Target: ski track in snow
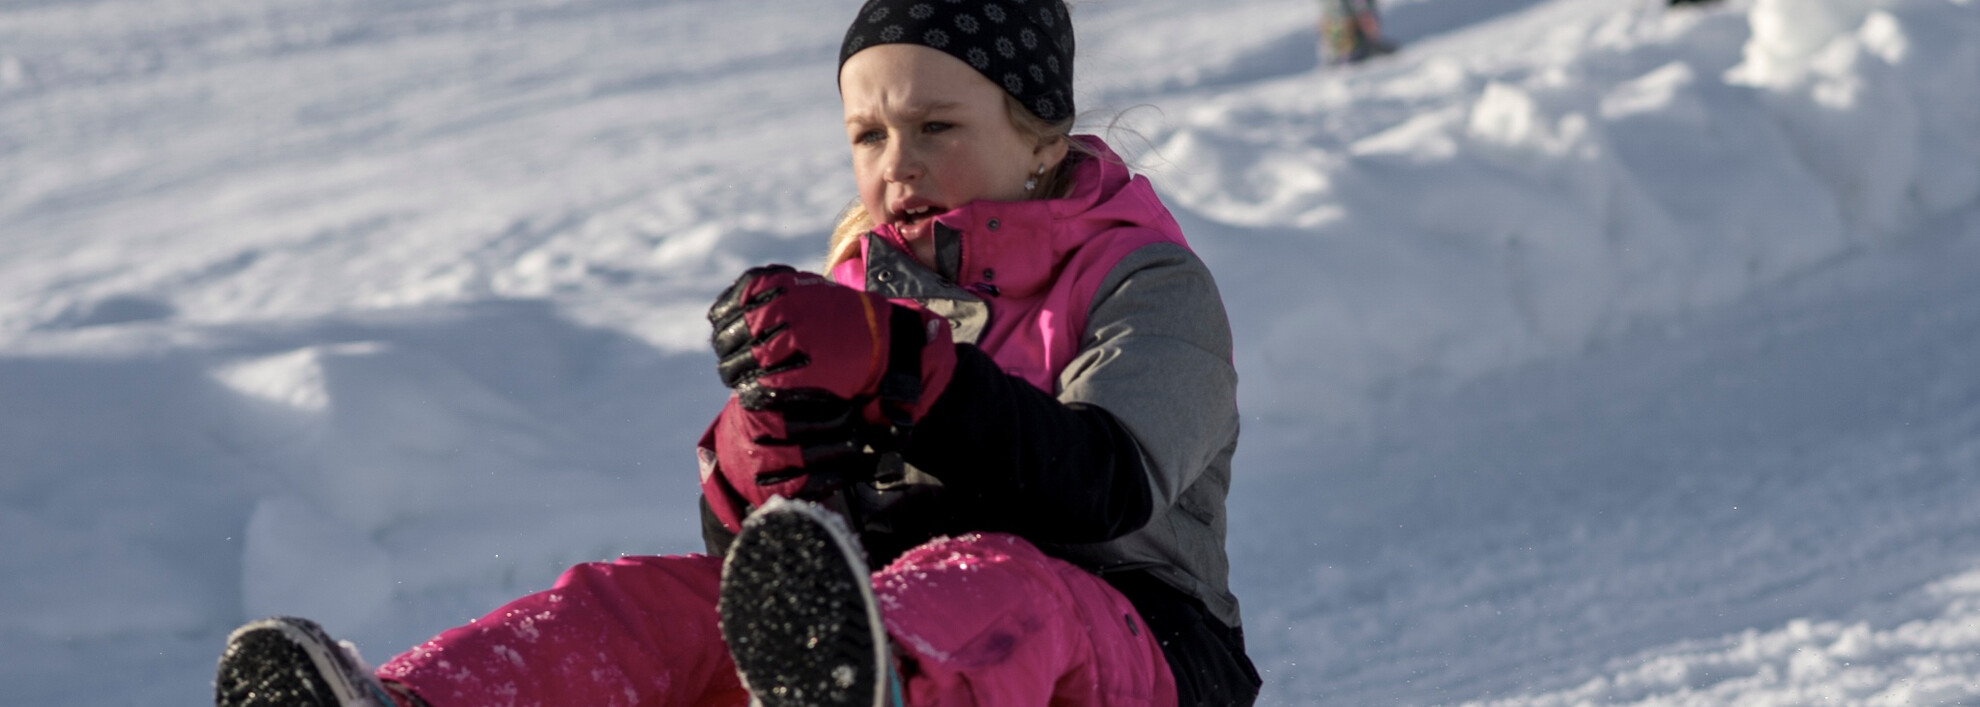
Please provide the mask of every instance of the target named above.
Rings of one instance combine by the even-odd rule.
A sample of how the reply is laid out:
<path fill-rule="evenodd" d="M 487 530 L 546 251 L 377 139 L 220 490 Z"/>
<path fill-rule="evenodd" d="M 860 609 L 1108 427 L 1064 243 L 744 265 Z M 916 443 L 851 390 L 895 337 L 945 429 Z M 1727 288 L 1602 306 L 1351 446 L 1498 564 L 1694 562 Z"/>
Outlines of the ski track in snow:
<path fill-rule="evenodd" d="M 1081 108 L 1150 174 L 1221 282 L 1237 336 L 1246 430 L 1231 501 L 1233 574 L 1268 704 L 1684 705 L 1967 704 L 1980 700 L 1980 278 L 1980 7 L 1971 0 L 1744 0 L 1668 12 L 1652 0 L 1394 0 L 1383 5 L 1403 53 L 1351 69 L 1315 66 L 1311 0 L 1079 2 Z M 849 3 L 797 3 L 760 13 L 715 0 L 494 0 L 490 2 L 35 0 L 0 5 L 0 538 L 0 705 L 186 704 L 205 700 L 222 637 L 239 622 L 276 611 L 315 616 L 378 660 L 551 581 L 565 565 L 617 555 L 699 550 L 691 443 L 724 394 L 707 367 L 702 310 L 738 270 L 768 260 L 814 265 L 832 215 L 851 198 L 830 71 Z"/>

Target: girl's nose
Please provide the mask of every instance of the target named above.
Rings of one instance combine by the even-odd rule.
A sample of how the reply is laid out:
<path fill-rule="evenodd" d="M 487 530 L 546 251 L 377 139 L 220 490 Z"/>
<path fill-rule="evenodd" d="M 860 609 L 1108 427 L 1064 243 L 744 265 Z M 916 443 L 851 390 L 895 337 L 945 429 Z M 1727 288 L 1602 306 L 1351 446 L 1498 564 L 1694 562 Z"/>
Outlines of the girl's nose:
<path fill-rule="evenodd" d="M 912 151 L 901 145 L 900 141 L 896 141 L 888 146 L 885 156 L 883 177 L 892 182 L 905 182 L 917 179 L 922 175 L 921 160 Z"/>

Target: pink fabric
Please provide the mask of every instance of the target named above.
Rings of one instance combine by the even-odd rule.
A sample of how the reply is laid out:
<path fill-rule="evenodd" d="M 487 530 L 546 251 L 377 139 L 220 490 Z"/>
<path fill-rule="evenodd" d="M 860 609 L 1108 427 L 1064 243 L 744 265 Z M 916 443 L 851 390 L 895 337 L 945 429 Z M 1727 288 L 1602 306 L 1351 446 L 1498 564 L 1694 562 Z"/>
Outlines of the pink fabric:
<path fill-rule="evenodd" d="M 883 608 L 883 619 L 898 651 L 908 704 L 959 707 L 975 705 L 1176 705 L 1179 699 L 1166 659 L 1127 599 L 1100 578 L 1064 561 L 1046 556 L 1029 542 L 1009 534 L 985 533 L 936 540 L 909 551 L 874 577 L 874 588 Z"/>
<path fill-rule="evenodd" d="M 551 590 L 522 597 L 467 625 L 451 629 L 382 665 L 376 673 L 381 679 L 403 683 L 434 707 L 507 707 L 569 705 L 606 707 L 657 706 L 742 706 L 748 702 L 719 631 L 715 607 L 722 559 L 701 554 L 659 557 L 626 557 L 610 563 L 584 563 L 568 569 Z"/>
<path fill-rule="evenodd" d="M 1175 706 L 1176 689 L 1163 655 L 1126 598 L 1096 576 L 1045 554 L 1017 536 L 992 533 L 940 539 L 911 550 L 871 578 L 901 665 L 908 704 L 933 706 L 1016 705 Z M 381 666 L 378 677 L 405 684 L 434 707 L 745 705 L 747 701 L 717 626 L 715 609 L 721 559 L 702 555 L 626 558 L 571 567 L 551 590 L 519 598 L 475 622 L 446 632 Z"/>
<path fill-rule="evenodd" d="M 1077 352 L 1090 306 L 1103 279 L 1122 258 L 1138 248 L 1155 243 L 1173 243 L 1188 248 L 1180 228 L 1144 177 L 1132 175 L 1104 143 L 1092 136 L 1074 136 L 1098 155 L 1086 158 L 1075 167 L 1072 192 L 1060 199 L 1011 202 L 973 202 L 935 218 L 963 234 L 958 284 L 987 296 L 994 312 L 987 329 L 975 343 L 1009 372 L 1048 392 L 1056 392 L 1056 378 Z M 865 287 L 865 242 L 859 255 L 832 268 L 831 276 L 844 285 Z M 907 246 L 893 227 L 884 225 L 874 232 L 904 252 Z"/>
<path fill-rule="evenodd" d="M 716 451 L 716 437 L 725 423 L 729 407 L 739 405 L 736 397 L 732 394 L 722 410 L 706 429 L 697 444 L 697 458 L 700 487 L 710 512 L 731 532 L 738 531 L 752 501 L 731 485 L 721 467 L 719 457 Z"/>

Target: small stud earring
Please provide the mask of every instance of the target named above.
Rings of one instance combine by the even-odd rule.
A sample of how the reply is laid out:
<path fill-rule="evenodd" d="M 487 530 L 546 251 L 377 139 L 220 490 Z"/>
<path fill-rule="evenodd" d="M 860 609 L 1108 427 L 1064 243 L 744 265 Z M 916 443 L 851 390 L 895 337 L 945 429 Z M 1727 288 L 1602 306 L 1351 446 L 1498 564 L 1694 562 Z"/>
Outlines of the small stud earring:
<path fill-rule="evenodd" d="M 1034 175 L 1026 180 L 1024 186 L 1024 190 L 1028 192 L 1035 190 L 1038 184 L 1039 177 L 1042 176 L 1046 168 L 1041 164 Z"/>

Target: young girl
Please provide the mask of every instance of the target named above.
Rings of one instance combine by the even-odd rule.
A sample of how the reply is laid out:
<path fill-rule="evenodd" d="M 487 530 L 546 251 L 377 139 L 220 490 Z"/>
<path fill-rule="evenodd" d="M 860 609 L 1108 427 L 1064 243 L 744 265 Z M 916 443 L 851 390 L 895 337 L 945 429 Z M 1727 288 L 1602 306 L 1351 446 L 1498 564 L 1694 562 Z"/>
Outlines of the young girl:
<path fill-rule="evenodd" d="M 1237 432 L 1230 331 L 1214 282 L 1144 178 L 1132 176 L 1100 139 L 1071 135 L 1073 31 L 1061 0 L 869 0 L 854 19 L 841 48 L 839 83 L 859 197 L 831 238 L 826 277 L 775 265 L 746 271 L 709 310 L 720 377 L 735 391 L 700 442 L 706 555 L 628 558 L 573 567 L 548 591 L 524 597 L 398 656 L 372 673 L 313 624 L 293 617 L 264 620 L 236 630 L 219 665 L 218 705 L 662 705 L 741 704 L 1228 705 L 1252 702 L 1260 681 L 1245 653 L 1236 600 L 1227 587 L 1224 504 Z"/>

